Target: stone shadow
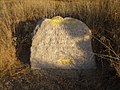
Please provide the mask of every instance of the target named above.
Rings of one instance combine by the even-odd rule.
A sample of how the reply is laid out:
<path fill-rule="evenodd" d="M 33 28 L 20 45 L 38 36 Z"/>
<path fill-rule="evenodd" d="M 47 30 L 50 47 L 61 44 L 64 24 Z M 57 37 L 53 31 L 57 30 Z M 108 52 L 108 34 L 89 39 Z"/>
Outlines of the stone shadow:
<path fill-rule="evenodd" d="M 13 37 L 16 37 L 16 53 L 18 60 L 19 60 L 23 63 L 26 64 L 30 64 L 30 56 L 31 50 L 30 49 L 31 47 L 33 34 L 35 29 L 38 29 L 36 28 L 35 28 L 38 23 L 38 20 L 27 20 L 25 21 L 21 21 L 17 24 L 14 26 L 16 26 L 15 29 L 15 33 L 13 33 Z M 42 19 L 40 23 L 39 21 L 39 25 L 41 25 Z"/>

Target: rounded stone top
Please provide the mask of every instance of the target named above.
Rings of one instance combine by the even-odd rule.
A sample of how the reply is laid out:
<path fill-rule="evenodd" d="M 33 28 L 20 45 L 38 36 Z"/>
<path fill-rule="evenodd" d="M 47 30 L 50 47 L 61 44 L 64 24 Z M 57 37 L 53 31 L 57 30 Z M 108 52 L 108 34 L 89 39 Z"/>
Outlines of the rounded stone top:
<path fill-rule="evenodd" d="M 61 16 L 57 16 L 50 19 L 45 19 L 40 26 L 37 31 L 32 40 L 31 55 L 31 59 L 30 57 L 31 63 L 31 67 L 34 68 L 50 68 L 57 69 L 55 68 L 68 69 L 87 69 L 94 68 L 95 66 L 94 56 L 93 55 L 91 43 L 91 31 L 87 26 L 86 24 L 85 24 L 81 21 L 80 20 L 69 17 L 62 18 Z"/>

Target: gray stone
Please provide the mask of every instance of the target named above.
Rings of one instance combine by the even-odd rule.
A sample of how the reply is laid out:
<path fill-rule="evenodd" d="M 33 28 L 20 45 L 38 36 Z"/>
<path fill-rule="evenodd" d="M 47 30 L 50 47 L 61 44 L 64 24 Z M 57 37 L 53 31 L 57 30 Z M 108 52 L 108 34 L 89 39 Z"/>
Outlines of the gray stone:
<path fill-rule="evenodd" d="M 31 68 L 34 69 L 48 68 L 55 69 L 94 69 L 96 68 L 94 59 L 94 55 L 92 51 L 91 40 L 91 36 L 92 38 L 91 30 L 87 27 L 88 26 L 79 20 L 72 18 L 69 17 L 63 18 L 59 16 L 57 16 L 51 19 L 46 19 L 42 22 L 40 27 L 35 31 L 32 41 L 31 51 L 31 55 L 30 59 L 31 63 Z"/>

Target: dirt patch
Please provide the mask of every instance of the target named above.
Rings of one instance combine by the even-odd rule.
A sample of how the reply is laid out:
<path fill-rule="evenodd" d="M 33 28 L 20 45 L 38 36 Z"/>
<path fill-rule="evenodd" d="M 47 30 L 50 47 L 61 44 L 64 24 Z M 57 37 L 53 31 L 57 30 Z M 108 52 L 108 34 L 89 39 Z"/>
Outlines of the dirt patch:
<path fill-rule="evenodd" d="M 110 77 L 106 75 L 102 74 L 102 72 L 98 71 L 97 70 L 92 73 L 87 73 L 87 76 L 81 73 L 79 73 L 79 78 L 75 78 L 71 79 L 70 77 L 65 77 L 58 74 L 59 73 L 54 74 L 55 70 L 50 69 L 50 70 L 43 69 L 38 71 L 38 70 L 31 71 L 30 68 L 28 68 L 22 67 L 22 70 L 17 73 L 16 73 L 12 76 L 8 75 L 1 81 L 0 86 L 0 90 L 5 90 L 3 89 L 12 90 L 20 90 L 18 89 L 25 90 L 119 90 L 120 86 L 120 78 L 115 76 L 111 77 Z"/>

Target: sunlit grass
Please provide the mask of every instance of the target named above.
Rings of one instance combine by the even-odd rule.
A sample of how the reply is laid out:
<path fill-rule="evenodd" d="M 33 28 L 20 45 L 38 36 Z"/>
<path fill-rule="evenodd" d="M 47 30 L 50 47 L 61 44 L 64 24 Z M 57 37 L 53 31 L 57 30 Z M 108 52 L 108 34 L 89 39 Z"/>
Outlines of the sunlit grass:
<path fill-rule="evenodd" d="M 20 65 L 18 61 L 16 62 L 17 59 L 16 54 L 16 46 L 18 49 L 20 44 L 25 38 L 26 37 L 22 34 L 28 35 L 24 33 L 24 31 L 18 34 L 20 36 L 15 36 L 16 30 L 16 25 L 20 23 L 21 22 L 27 22 L 24 24 L 30 26 L 27 20 L 35 21 L 36 22 L 41 19 L 50 18 L 57 16 L 67 17 L 67 16 L 79 19 L 88 25 L 88 26 L 92 31 L 94 39 L 93 40 L 94 44 L 93 45 L 95 55 L 99 57 L 99 59 L 97 58 L 100 62 L 106 60 L 110 61 L 111 63 L 112 61 L 111 66 L 115 67 L 119 74 L 120 72 L 120 61 L 119 63 L 120 55 L 120 44 L 119 46 L 120 38 L 119 36 L 120 32 L 120 1 L 118 0 L 81 0 L 74 2 L 63 2 L 63 0 L 13 0 L 9 0 L 11 1 L 5 0 L 0 0 L 0 77 L 2 77 L 7 74 L 9 69 L 9 73 L 16 72 L 12 69 L 17 66 Z M 51 22 L 55 23 L 62 22 L 60 21 L 54 21 L 54 20 Z"/>

